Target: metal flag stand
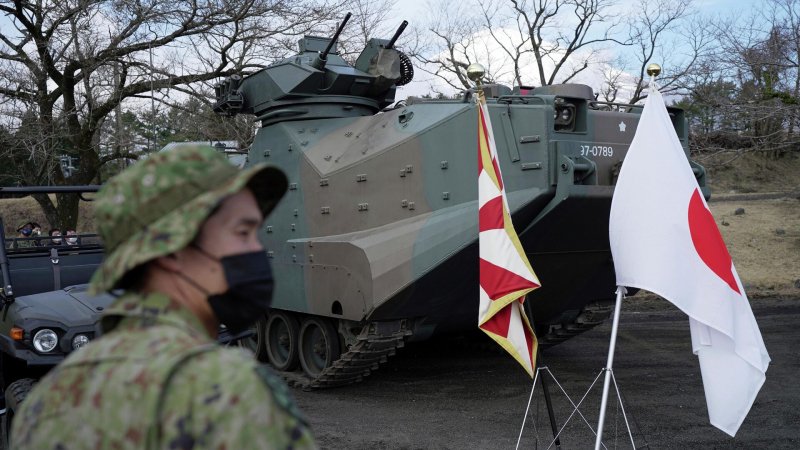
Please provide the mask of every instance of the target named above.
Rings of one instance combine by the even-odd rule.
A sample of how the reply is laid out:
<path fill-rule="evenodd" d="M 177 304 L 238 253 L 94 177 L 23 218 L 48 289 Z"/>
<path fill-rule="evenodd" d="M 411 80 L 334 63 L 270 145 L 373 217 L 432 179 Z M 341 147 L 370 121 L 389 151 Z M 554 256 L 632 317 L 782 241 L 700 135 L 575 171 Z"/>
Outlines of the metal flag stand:
<path fill-rule="evenodd" d="M 599 450 L 602 445 L 602 439 L 608 393 L 611 379 L 613 378 L 616 391 L 632 446 L 635 450 L 636 447 L 627 418 L 617 383 L 613 373 L 613 361 L 617 335 L 622 299 L 627 292 L 626 288 L 618 285 L 616 293 L 616 302 L 614 312 L 607 363 L 605 368 L 601 372 L 605 372 L 605 376 L 598 425 L 598 429 L 596 435 L 595 450 Z"/>
<path fill-rule="evenodd" d="M 627 293 L 627 289 L 623 286 L 617 286 L 615 306 L 611 332 L 609 349 L 606 366 L 600 371 L 577 405 L 572 400 L 546 365 L 537 368 L 516 447 L 518 450 L 526 422 L 537 379 L 542 371 L 549 373 L 561 391 L 573 407 L 573 411 L 557 433 L 555 433 L 556 424 L 550 399 L 549 392 L 542 376 L 542 383 L 545 394 L 551 425 L 554 431 L 554 437 L 547 449 L 555 445 L 560 446 L 559 436 L 571 419 L 577 413 L 595 436 L 595 450 L 606 448 L 602 441 L 603 431 L 610 383 L 613 379 L 619 404 L 633 450 L 636 446 L 616 379 L 613 373 L 613 362 L 622 300 Z M 602 373 L 605 373 L 603 390 L 597 430 L 594 430 L 579 409 L 581 405 L 593 388 Z M 661 67 L 657 64 L 649 64 L 645 72 L 650 76 L 650 90 L 658 90 L 655 79 L 661 72 Z M 530 308 L 526 305 L 529 317 L 530 317 Z"/>
<path fill-rule="evenodd" d="M 617 382 L 614 376 L 612 367 L 622 300 L 627 291 L 624 287 L 618 286 L 616 293 L 616 299 L 608 357 L 606 366 L 599 372 L 587 390 L 576 404 L 566 392 L 548 366 L 541 365 L 537 368 L 516 447 L 519 448 L 537 381 L 541 375 L 543 389 L 554 434 L 553 439 L 546 448 L 560 445 L 559 437 L 573 417 L 577 414 L 596 437 L 595 450 L 606 447 L 602 442 L 602 437 L 608 393 L 612 379 L 615 390 L 632 448 L 636 449 L 636 446 Z M 556 434 L 555 430 L 556 426 L 547 386 L 544 382 L 544 376 L 546 371 L 553 379 L 556 385 L 574 409 Z M 600 378 L 605 372 L 604 387 L 602 396 L 600 416 L 597 432 L 579 409 Z"/>
<path fill-rule="evenodd" d="M 612 326 L 607 364 L 604 370 L 606 372 L 605 376 L 600 413 L 599 412 L 598 430 L 596 435 L 595 450 L 599 450 L 602 444 L 602 438 L 607 401 L 608 392 L 611 378 L 613 378 L 616 391 L 621 405 L 622 403 L 616 380 L 613 375 L 613 371 L 612 367 L 617 335 L 618 325 L 622 299 L 627 292 L 626 288 L 622 286 L 617 286 L 616 297 L 616 301 Z M 661 71 L 661 67 L 657 64 L 648 64 L 646 72 L 650 77 L 650 90 L 657 90 L 658 88 L 655 81 L 655 77 L 659 75 Z M 633 448 L 636 448 L 625 413 L 624 407 L 621 407 Z"/>

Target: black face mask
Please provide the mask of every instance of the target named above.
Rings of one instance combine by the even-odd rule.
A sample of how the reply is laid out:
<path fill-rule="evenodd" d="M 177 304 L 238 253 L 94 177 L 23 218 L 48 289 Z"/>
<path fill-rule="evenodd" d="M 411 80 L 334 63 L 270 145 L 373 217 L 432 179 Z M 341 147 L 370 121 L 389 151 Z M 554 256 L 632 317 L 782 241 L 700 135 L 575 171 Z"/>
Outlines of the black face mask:
<path fill-rule="evenodd" d="M 227 256 L 222 258 L 218 258 L 195 246 L 198 251 L 207 257 L 219 262 L 222 266 L 229 289 L 225 293 L 209 295 L 208 300 L 210 306 L 219 321 L 225 325 L 231 332 L 236 333 L 244 331 L 252 325 L 270 309 L 273 287 L 273 279 L 268 258 L 264 250 Z"/>

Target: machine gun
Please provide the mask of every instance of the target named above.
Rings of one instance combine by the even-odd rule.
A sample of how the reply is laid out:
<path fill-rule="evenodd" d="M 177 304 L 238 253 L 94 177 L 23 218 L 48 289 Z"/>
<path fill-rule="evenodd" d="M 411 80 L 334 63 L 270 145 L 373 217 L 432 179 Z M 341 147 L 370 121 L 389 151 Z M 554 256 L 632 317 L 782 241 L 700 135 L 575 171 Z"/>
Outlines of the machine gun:
<path fill-rule="evenodd" d="M 409 83 L 413 77 L 413 69 L 410 58 L 395 48 L 398 39 L 408 24 L 405 20 L 390 39 L 370 39 L 352 67 L 338 54 L 337 41 L 351 15 L 347 14 L 332 37 L 307 36 L 299 40 L 299 53 L 293 57 L 287 58 L 244 78 L 236 74 L 215 85 L 216 101 L 213 108 L 219 114 L 231 116 L 241 113 L 253 114 L 264 125 L 285 120 L 367 116 L 372 115 L 394 102 L 396 87 Z"/>

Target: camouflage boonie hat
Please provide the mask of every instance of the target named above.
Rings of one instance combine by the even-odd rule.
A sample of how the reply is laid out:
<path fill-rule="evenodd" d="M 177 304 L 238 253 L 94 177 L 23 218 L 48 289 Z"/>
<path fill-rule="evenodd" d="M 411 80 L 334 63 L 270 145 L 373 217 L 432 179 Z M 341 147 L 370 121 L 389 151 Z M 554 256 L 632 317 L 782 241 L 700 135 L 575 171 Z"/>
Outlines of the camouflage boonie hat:
<path fill-rule="evenodd" d="M 247 187 L 252 190 L 265 218 L 287 190 L 287 180 L 283 172 L 275 167 L 260 163 L 241 171 L 231 164 L 224 155 L 207 146 L 190 145 L 151 155 L 108 181 L 99 192 L 95 204 L 95 214 L 98 231 L 105 244 L 106 257 L 91 279 L 90 292 L 94 294 L 114 289 L 126 273 L 149 260 L 172 253 L 185 247 L 195 238 L 203 222 L 223 199 Z"/>

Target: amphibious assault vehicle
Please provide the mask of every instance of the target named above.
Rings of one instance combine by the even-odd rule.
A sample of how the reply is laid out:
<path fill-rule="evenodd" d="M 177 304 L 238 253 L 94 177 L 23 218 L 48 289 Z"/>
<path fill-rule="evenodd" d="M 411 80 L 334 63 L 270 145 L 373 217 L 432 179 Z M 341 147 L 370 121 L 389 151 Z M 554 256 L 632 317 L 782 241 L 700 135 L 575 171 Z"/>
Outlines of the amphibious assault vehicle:
<path fill-rule="evenodd" d="M 235 75 L 216 85 L 216 112 L 227 115 L 252 114 L 260 124 L 246 164 L 265 162 L 282 167 L 289 179 L 289 191 L 267 220 L 262 231 L 276 280 L 273 310 L 259 334 L 259 342 L 274 368 L 288 372 L 301 365 L 304 373 L 286 376 L 309 388 L 358 382 L 406 341 L 426 339 L 434 334 L 476 329 L 478 297 L 477 116 L 472 89 L 456 100 L 408 99 L 394 104 L 396 88 L 410 80 L 414 71 L 407 57 L 393 46 L 405 23 L 391 40 L 371 39 L 352 66 L 337 53 L 336 35 L 332 39 L 308 36 L 299 41 L 299 53 L 244 78 Z M 529 89 L 484 85 L 515 229 L 543 286 L 527 298 L 539 339 L 544 346 L 560 342 L 601 323 L 611 311 L 616 281 L 608 241 L 608 217 L 616 176 L 635 132 L 641 107 L 597 101 L 590 86 L 567 84 Z M 686 122 L 682 110 L 669 109 L 676 131 L 688 153 Z M 701 186 L 705 186 L 704 168 L 692 163 Z"/>

